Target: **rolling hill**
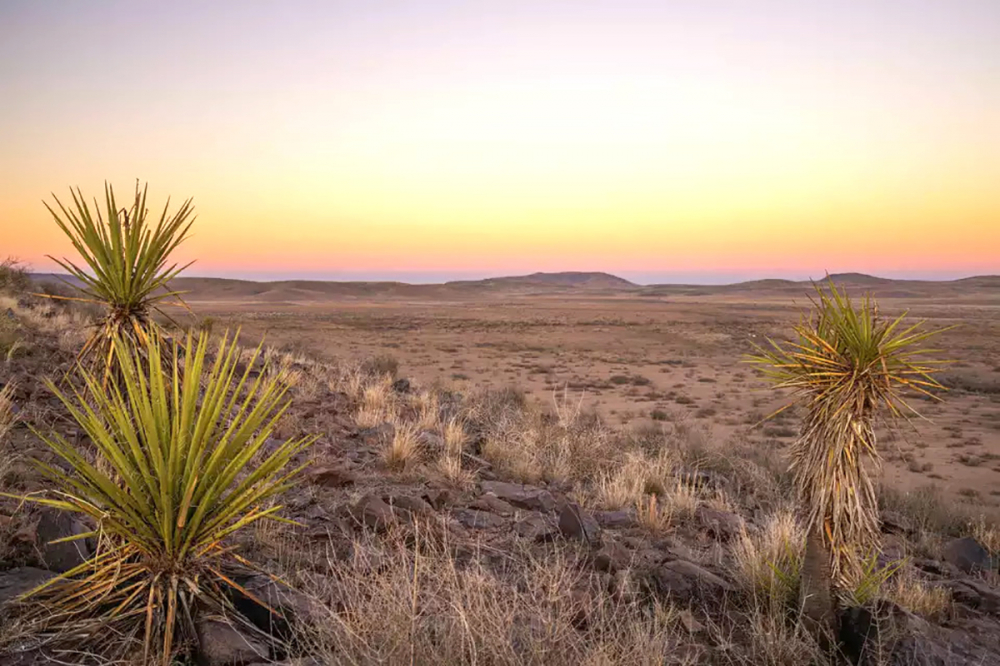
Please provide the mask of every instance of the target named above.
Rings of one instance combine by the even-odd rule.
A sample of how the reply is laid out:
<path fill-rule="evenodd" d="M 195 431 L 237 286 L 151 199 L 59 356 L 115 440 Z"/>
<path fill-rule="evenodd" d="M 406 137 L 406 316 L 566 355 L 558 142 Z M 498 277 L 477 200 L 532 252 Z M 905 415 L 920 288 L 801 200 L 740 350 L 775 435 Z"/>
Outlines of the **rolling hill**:
<path fill-rule="evenodd" d="M 656 298 L 730 295 L 744 297 L 797 297 L 807 295 L 812 289 L 812 282 L 780 279 L 762 279 L 726 285 L 662 284 L 643 286 L 605 272 L 570 272 L 540 273 L 526 275 L 459 281 L 434 284 L 413 284 L 401 282 L 354 282 L 291 280 L 266 282 L 223 278 L 187 277 L 175 279 L 170 288 L 187 293 L 185 299 L 192 301 L 260 302 L 269 304 L 380 299 L 444 300 L 483 297 L 552 296 L 637 297 Z M 853 293 L 870 293 L 881 298 L 972 297 L 977 294 L 1000 295 L 1000 276 L 980 276 L 948 281 L 897 280 L 856 273 L 833 274 L 828 278 Z M 73 280 L 56 274 L 35 274 L 34 279 L 41 283 Z"/>

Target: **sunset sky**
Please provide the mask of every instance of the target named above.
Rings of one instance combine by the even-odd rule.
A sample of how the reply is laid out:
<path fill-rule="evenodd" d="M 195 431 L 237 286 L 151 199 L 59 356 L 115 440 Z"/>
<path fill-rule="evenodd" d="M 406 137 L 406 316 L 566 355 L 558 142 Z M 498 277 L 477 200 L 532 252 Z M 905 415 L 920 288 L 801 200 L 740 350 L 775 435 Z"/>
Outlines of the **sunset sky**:
<path fill-rule="evenodd" d="M 151 201 L 194 199 L 199 217 L 179 259 L 197 258 L 192 274 L 276 279 L 291 277 L 427 280 L 558 270 L 604 270 L 642 281 L 728 281 L 766 276 L 803 278 L 844 271 L 936 278 L 1000 272 L 1000 3 L 996 0 L 856 0 L 525 1 L 179 2 L 6 0 L 0 4 L 0 255 L 16 255 L 40 271 L 53 269 L 44 255 L 71 251 L 41 203 L 77 185 L 93 197 L 108 179 L 125 199 L 138 179 L 149 181 Z"/>

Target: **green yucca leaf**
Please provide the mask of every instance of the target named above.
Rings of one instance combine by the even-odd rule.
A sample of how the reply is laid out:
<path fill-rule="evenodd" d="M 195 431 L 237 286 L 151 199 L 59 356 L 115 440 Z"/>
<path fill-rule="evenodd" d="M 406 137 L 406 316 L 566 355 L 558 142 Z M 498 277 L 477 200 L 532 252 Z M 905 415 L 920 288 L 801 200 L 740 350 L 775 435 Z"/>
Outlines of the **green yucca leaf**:
<path fill-rule="evenodd" d="M 943 386 L 932 376 L 944 361 L 928 358 L 939 351 L 925 346 L 929 339 L 948 329 L 926 330 L 922 322 L 906 323 L 906 313 L 890 319 L 881 316 L 874 298 L 864 297 L 857 305 L 830 280 L 827 290 L 817 284 L 810 317 L 794 327 L 795 340 L 781 344 L 768 338 L 765 345 L 755 345 L 755 352 L 746 360 L 757 365 L 778 388 L 792 389 L 792 399 L 774 414 L 800 403 L 808 410 L 800 436 L 791 449 L 791 469 L 809 521 L 809 529 L 819 529 L 831 553 L 834 577 L 843 589 L 864 572 L 858 553 L 868 551 L 877 546 L 878 512 L 873 476 L 881 461 L 876 447 L 875 424 L 886 415 L 892 417 L 918 414 L 905 398 L 906 391 L 936 399 Z"/>
<path fill-rule="evenodd" d="M 169 256 L 187 237 L 194 219 L 192 201 L 186 200 L 175 213 L 169 216 L 169 198 L 158 223 L 152 226 L 146 205 L 147 187 L 140 190 L 137 184 L 133 203 L 129 209 L 119 208 L 112 186 L 105 184 L 105 216 L 95 199 L 93 212 L 79 189 L 70 189 L 73 205 L 67 208 L 54 194 L 55 207 L 44 204 L 82 259 L 83 267 L 68 259 L 49 257 L 83 286 L 69 285 L 80 291 L 81 296 L 67 299 L 97 303 L 106 309 L 106 314 L 98 330 L 88 339 L 80 353 L 81 357 L 102 364 L 106 380 L 108 371 L 112 369 L 116 353 L 115 339 L 120 337 L 142 345 L 150 335 L 158 335 L 157 325 L 151 316 L 155 312 L 169 318 L 160 305 L 184 305 L 179 292 L 168 290 L 169 282 L 187 267 L 169 263 Z"/>
<path fill-rule="evenodd" d="M 164 355 L 159 338 L 150 335 L 139 349 L 119 338 L 114 343 L 120 371 L 107 387 L 93 371 L 81 368 L 83 388 L 67 393 L 49 381 L 50 388 L 95 446 L 98 462 L 91 463 L 58 435 L 38 434 L 67 465 L 68 471 L 39 463 L 58 491 L 25 499 L 91 517 L 104 545 L 90 561 L 29 594 L 44 604 L 36 619 L 48 630 L 100 643 L 112 634 L 103 630 L 113 624 L 114 635 L 143 636 L 146 653 L 157 651 L 168 664 L 176 631 L 189 632 L 188 619 L 200 609 L 227 608 L 226 590 L 232 582 L 221 573 L 229 560 L 244 562 L 224 540 L 260 520 L 277 520 L 281 505 L 265 506 L 288 487 L 305 465 L 291 466 L 293 460 L 314 438 L 288 440 L 265 455 L 262 449 L 287 406 L 282 376 L 265 371 L 250 380 L 260 347 L 237 380 L 239 356 L 235 337 L 223 336 L 210 363 L 207 333 L 173 345 L 169 355 Z"/>

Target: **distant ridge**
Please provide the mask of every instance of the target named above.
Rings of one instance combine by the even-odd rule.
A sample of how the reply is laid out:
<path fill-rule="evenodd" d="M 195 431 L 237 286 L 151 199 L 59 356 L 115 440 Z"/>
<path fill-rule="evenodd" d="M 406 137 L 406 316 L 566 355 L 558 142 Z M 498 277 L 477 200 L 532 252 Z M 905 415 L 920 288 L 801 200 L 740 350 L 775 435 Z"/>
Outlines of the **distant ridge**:
<path fill-rule="evenodd" d="M 477 280 L 447 281 L 444 285 L 457 286 L 481 285 L 486 286 L 539 286 L 570 287 L 606 289 L 618 289 L 639 288 L 639 286 L 623 278 L 604 272 L 538 272 L 521 276 L 509 276 Z"/>
<path fill-rule="evenodd" d="M 667 298 L 730 295 L 742 298 L 803 297 L 812 292 L 812 284 L 826 284 L 827 278 L 797 281 L 784 279 L 761 279 L 725 285 L 670 284 L 638 285 L 623 278 L 604 272 L 538 272 L 533 274 L 431 284 L 414 284 L 390 281 L 332 281 L 310 280 L 256 281 L 224 278 L 183 277 L 173 280 L 169 288 L 187 293 L 184 299 L 192 301 L 260 302 L 274 305 L 313 302 L 361 301 L 373 298 L 397 300 L 443 300 L 488 297 L 502 298 L 535 295 L 550 296 Z M 1000 276 L 979 276 L 945 281 L 889 279 L 858 273 L 831 274 L 828 279 L 855 294 L 870 293 L 879 298 L 918 298 L 922 297 L 963 298 L 1000 294 Z M 64 275 L 39 273 L 32 276 L 39 283 L 65 281 L 75 284 L 76 280 Z"/>
<path fill-rule="evenodd" d="M 828 278 L 824 278 L 824 281 L 828 280 L 838 284 L 842 283 L 849 284 L 866 284 L 870 285 L 885 284 L 895 281 L 887 278 L 882 278 L 866 274 L 852 272 L 854 273 L 843 273 L 831 274 Z"/>

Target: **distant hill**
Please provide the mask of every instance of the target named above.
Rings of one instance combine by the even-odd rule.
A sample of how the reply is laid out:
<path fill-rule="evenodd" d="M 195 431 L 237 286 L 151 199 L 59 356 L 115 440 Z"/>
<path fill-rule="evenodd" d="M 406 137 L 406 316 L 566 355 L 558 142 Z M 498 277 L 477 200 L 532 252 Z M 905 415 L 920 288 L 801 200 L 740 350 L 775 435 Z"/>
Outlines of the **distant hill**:
<path fill-rule="evenodd" d="M 663 284 L 643 286 L 605 272 L 540 272 L 528 275 L 457 281 L 435 284 L 412 284 L 400 282 L 352 282 L 291 280 L 268 282 L 219 278 L 184 277 L 175 279 L 170 288 L 188 293 L 186 299 L 192 301 L 256 302 L 274 305 L 310 302 L 361 301 L 368 299 L 418 300 L 442 300 L 486 297 L 549 296 L 612 297 L 627 296 L 658 299 L 680 296 L 734 295 L 741 298 L 804 297 L 812 291 L 812 282 L 780 279 L 762 279 L 726 285 Z M 828 276 L 834 283 L 847 289 L 853 294 L 870 293 L 880 298 L 975 298 L 981 295 L 992 297 L 1000 292 L 1000 276 L 980 276 L 948 281 L 897 280 L 856 273 L 844 273 Z M 56 282 L 62 279 L 75 284 L 75 279 L 54 274 L 36 274 L 32 277 L 39 282 Z M 821 284 L 827 281 L 823 278 L 815 282 Z"/>
<path fill-rule="evenodd" d="M 895 280 L 868 275 L 860 273 L 839 273 L 830 275 L 825 279 L 833 282 L 836 284 L 868 285 L 882 285 L 894 282 Z"/>
<path fill-rule="evenodd" d="M 537 272 L 529 275 L 500 277 L 477 280 L 455 281 L 444 283 L 448 286 L 458 286 L 465 287 L 476 286 L 499 287 L 507 286 L 518 287 L 531 286 L 596 289 L 635 289 L 639 286 L 623 278 L 604 272 L 557 272 L 551 273 Z"/>

